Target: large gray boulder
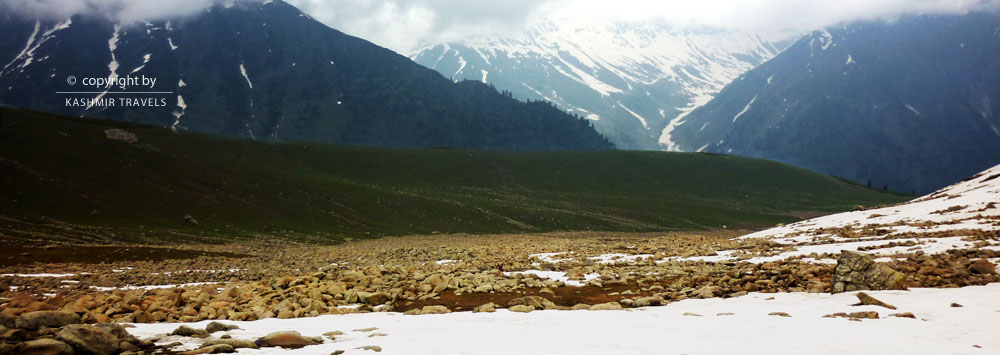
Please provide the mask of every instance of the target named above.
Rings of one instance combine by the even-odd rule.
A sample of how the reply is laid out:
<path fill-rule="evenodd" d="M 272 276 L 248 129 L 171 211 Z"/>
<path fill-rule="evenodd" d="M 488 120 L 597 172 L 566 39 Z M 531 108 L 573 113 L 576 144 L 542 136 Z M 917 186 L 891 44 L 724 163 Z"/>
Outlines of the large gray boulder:
<path fill-rule="evenodd" d="M 905 275 L 885 265 L 877 263 L 868 255 L 860 252 L 844 250 L 840 256 L 832 279 L 832 293 L 836 293 L 861 290 L 906 290 Z"/>

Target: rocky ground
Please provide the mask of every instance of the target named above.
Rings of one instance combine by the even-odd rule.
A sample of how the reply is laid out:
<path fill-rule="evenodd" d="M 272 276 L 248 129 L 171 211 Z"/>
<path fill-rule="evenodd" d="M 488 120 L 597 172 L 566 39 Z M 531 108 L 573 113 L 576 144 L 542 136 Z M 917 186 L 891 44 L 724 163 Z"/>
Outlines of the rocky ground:
<path fill-rule="evenodd" d="M 335 314 L 375 312 L 403 312 L 407 314 L 435 314 L 466 311 L 487 312 L 505 308 L 516 313 L 543 310 L 608 310 L 662 305 L 690 298 L 736 297 L 752 293 L 805 292 L 830 293 L 835 286 L 836 264 L 814 262 L 840 253 L 812 254 L 765 262 L 750 261 L 787 252 L 794 248 L 765 239 L 738 239 L 742 232 L 718 231 L 707 233 L 622 234 L 618 233 L 563 233 L 536 235 L 426 236 L 359 241 L 333 246 L 295 245 L 239 245 L 184 247 L 225 254 L 155 261 L 117 261 L 102 263 L 20 264 L 0 268 L 0 315 L 7 352 L 26 339 L 66 341 L 65 324 L 108 324 L 105 332 L 119 332 L 114 324 L 203 321 L 208 320 L 250 321 L 269 318 L 287 319 Z M 875 287 L 957 287 L 1000 282 L 993 261 L 1000 257 L 1000 251 L 974 247 L 935 253 L 916 251 L 894 254 L 892 260 L 878 264 L 899 272 Z M 116 344 L 118 351 L 170 351 L 163 339 L 133 339 Z M 965 237 L 971 243 L 986 241 L 989 245 L 1000 241 L 996 234 Z M 201 339 L 214 339 L 209 332 L 198 329 L 180 332 Z M 731 255 L 734 249 L 741 254 L 734 260 L 707 261 L 702 259 Z M 853 260 L 850 272 L 863 272 L 870 266 Z M 323 339 L 309 339 L 286 335 L 302 344 L 322 343 Z M 204 347 L 217 346 L 219 342 L 204 341 Z M 864 275 L 855 278 L 878 278 Z"/>
<path fill-rule="evenodd" d="M 357 241 L 331 246 L 303 245 L 263 240 L 254 244 L 118 247 L 112 259 L 102 246 L 53 246 L 8 256 L 0 271 L 0 353 L 151 353 L 188 351 L 192 353 L 230 352 L 243 348 L 298 348 L 327 343 L 345 334 L 330 333 L 320 337 L 289 333 L 259 334 L 253 339 L 233 339 L 225 322 L 195 327 L 190 324 L 206 321 L 241 322 L 366 313 L 421 315 L 460 312 L 508 312 L 617 310 L 668 305 L 690 299 L 730 298 L 766 294 L 825 294 L 864 290 L 923 288 L 955 288 L 1000 282 L 996 265 L 1000 258 L 1000 167 L 964 182 L 908 204 L 822 217 L 751 234 L 747 231 L 725 231 L 632 234 L 624 233 L 574 232 L 531 235 L 479 235 L 416 236 Z M 125 328 L 132 324 L 187 323 L 168 333 L 139 340 Z M 880 317 L 870 311 L 830 312 L 829 317 L 858 320 Z M 857 294 L 862 305 L 886 306 L 883 301 Z M 66 262 L 53 262 L 57 255 L 77 255 Z M 374 329 L 357 331 L 379 338 Z M 917 318 L 901 310 L 896 317 Z M 94 260 L 79 259 L 79 255 L 95 255 Z M 787 312 L 772 312 L 771 316 L 787 316 Z"/>

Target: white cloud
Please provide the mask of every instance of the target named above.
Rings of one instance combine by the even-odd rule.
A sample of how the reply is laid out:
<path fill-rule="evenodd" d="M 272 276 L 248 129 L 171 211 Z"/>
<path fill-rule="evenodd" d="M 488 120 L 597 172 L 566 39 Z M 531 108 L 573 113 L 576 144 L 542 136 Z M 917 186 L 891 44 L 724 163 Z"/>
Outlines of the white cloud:
<path fill-rule="evenodd" d="M 537 15 L 549 12 L 544 10 L 556 1 L 550 0 L 516 0 L 494 1 L 459 0 L 286 0 L 321 22 L 349 34 L 361 37 L 394 50 L 404 53 L 420 44 L 456 40 L 476 35 L 519 31 L 536 20 Z"/>
<path fill-rule="evenodd" d="M 348 0 L 286 0 L 327 25 L 405 54 L 421 44 L 430 44 L 487 34 L 517 33 L 543 20 L 557 18 L 586 22 L 614 20 L 637 21 L 660 19 L 679 25 L 701 25 L 746 29 L 814 29 L 847 21 L 867 19 L 888 19 L 907 14 L 963 13 L 971 9 L 1000 8 L 1000 0 L 615 0 Z M 125 22 L 193 14 L 214 3 L 251 0 L 0 0 L 0 4 L 11 6 L 16 11 L 38 16 L 66 16 L 79 13 L 100 14 Z"/>
<path fill-rule="evenodd" d="M 189 15 L 199 11 L 213 4 L 217 0 L 171 0 L 167 1 L 127 0 L 0 0 L 0 4 L 6 5 L 14 11 L 33 16 L 62 18 L 78 14 L 85 14 L 106 16 L 122 22 L 130 22 L 149 19 Z"/>

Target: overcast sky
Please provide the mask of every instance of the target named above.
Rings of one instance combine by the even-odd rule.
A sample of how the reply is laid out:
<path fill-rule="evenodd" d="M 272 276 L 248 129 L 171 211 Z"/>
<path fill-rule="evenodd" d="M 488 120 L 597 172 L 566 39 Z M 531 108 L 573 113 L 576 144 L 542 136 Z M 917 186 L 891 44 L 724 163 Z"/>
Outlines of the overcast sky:
<path fill-rule="evenodd" d="M 553 18 L 567 18 L 577 21 L 633 20 L 664 19 L 677 24 L 693 24 L 748 29 L 812 29 L 857 19 L 890 19 L 904 14 L 927 13 L 959 13 L 978 8 L 998 9 L 1000 0 L 499 0 L 286 0 L 327 25 L 405 54 L 421 44 L 460 40 L 464 37 L 497 33 L 518 33 L 538 22 Z M 214 2 L 235 1 L 231 0 L 0 0 L 24 12 L 62 16 L 84 12 L 109 14 L 119 20 L 129 21 L 195 13 Z"/>
<path fill-rule="evenodd" d="M 983 7 L 996 8 L 1000 0 L 614 0 L 507 0 L 503 1 L 483 0 L 288 0 L 322 22 L 348 33 L 404 53 L 423 43 L 459 40 L 466 36 L 495 33 L 516 33 L 539 21 L 551 18 L 569 18 L 579 21 L 629 20 L 664 19 L 680 24 L 706 25 L 747 29 L 812 29 L 847 21 L 862 19 L 891 19 L 903 14 L 930 13 L 960 13 Z"/>

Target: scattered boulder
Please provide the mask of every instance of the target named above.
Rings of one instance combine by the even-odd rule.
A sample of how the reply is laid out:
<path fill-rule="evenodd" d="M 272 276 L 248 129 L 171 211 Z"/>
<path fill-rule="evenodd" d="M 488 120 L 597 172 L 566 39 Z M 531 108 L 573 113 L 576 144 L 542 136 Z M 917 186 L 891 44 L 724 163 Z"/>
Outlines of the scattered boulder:
<path fill-rule="evenodd" d="M 237 329 L 239 329 L 239 327 L 235 325 L 230 325 L 218 322 L 211 322 L 206 326 L 205 330 L 209 333 L 213 333 L 221 331 L 227 331 Z"/>
<path fill-rule="evenodd" d="M 54 311 L 36 311 L 23 314 L 15 320 L 16 328 L 22 329 L 33 330 L 43 327 L 54 328 L 60 328 L 67 325 L 80 323 L 81 318 L 78 314 L 70 312 Z"/>
<path fill-rule="evenodd" d="M 589 307 L 589 310 L 593 311 L 616 310 L 621 310 L 624 308 L 617 302 L 609 302 L 607 303 L 597 304 Z"/>
<path fill-rule="evenodd" d="M 201 329 L 196 329 L 186 325 L 182 325 L 175 329 L 170 335 L 186 337 L 205 338 L 209 336 L 209 332 L 205 330 Z"/>
<path fill-rule="evenodd" d="M 825 318 L 848 318 L 852 320 L 867 319 L 880 319 L 878 312 L 872 311 L 864 311 L 860 312 L 854 312 L 850 313 L 840 312 L 832 314 L 828 314 L 823 316 Z"/>
<path fill-rule="evenodd" d="M 322 334 L 325 336 L 326 336 L 332 340 L 336 340 L 334 339 L 336 338 L 334 337 L 345 334 L 341 331 L 332 331 Z"/>
<path fill-rule="evenodd" d="M 357 349 L 374 351 L 375 352 L 381 352 L 382 350 L 383 349 L 379 346 L 373 345 L 368 345 L 370 346 L 365 346 L 357 348 Z"/>
<path fill-rule="evenodd" d="M 722 293 L 722 288 L 718 286 L 712 285 L 702 287 L 702 288 L 695 292 L 695 297 L 704 299 L 705 298 L 712 298 L 717 296 Z"/>
<path fill-rule="evenodd" d="M 909 312 L 904 312 L 902 313 L 898 313 L 888 315 L 891 317 L 907 318 L 916 319 L 916 317 L 913 313 Z"/>
<path fill-rule="evenodd" d="M 884 265 L 876 263 L 869 255 L 860 252 L 843 250 L 840 256 L 832 278 L 832 293 L 862 290 L 906 290 L 905 275 Z"/>
<path fill-rule="evenodd" d="M 531 306 L 537 309 L 553 309 L 557 308 L 556 304 L 549 300 L 545 298 L 538 296 L 526 296 L 524 297 L 516 298 L 507 303 L 508 308 L 510 308 L 518 305 Z"/>
<path fill-rule="evenodd" d="M 858 292 L 856 295 L 860 302 L 854 306 L 868 305 L 879 306 L 893 310 L 897 309 L 896 307 L 885 303 L 863 292 Z"/>
<path fill-rule="evenodd" d="M 245 348 L 256 349 L 260 348 L 254 341 L 241 339 L 216 339 L 210 340 L 202 344 L 203 347 L 208 346 L 221 344 L 225 344 L 231 346 L 236 349 Z"/>
<path fill-rule="evenodd" d="M 422 315 L 437 314 L 446 314 L 451 312 L 447 307 L 440 305 L 428 305 L 430 306 L 425 306 L 420 310 L 418 314 Z"/>
<path fill-rule="evenodd" d="M 958 303 L 951 303 L 950 307 L 955 308 L 959 308 L 964 307 L 964 306 Z"/>
<path fill-rule="evenodd" d="M 190 225 L 197 226 L 199 225 L 199 223 L 195 218 L 190 215 L 185 215 L 183 218 L 184 222 Z"/>
<path fill-rule="evenodd" d="M 78 353 L 99 355 L 116 354 L 120 352 L 120 339 L 107 328 L 90 325 L 75 324 L 66 326 L 59 330 L 56 334 L 56 339 L 71 346 Z"/>
<path fill-rule="evenodd" d="M 773 312 L 768 314 L 770 316 L 791 317 L 788 313 L 782 312 Z"/>
<path fill-rule="evenodd" d="M 295 349 L 318 344 L 318 343 L 311 339 L 304 337 L 297 331 L 282 331 L 272 333 L 260 338 L 255 341 L 255 344 L 260 347 L 279 347 L 289 349 Z"/>
<path fill-rule="evenodd" d="M 198 349 L 179 353 L 181 355 L 192 355 L 209 354 L 232 353 L 236 352 L 235 348 L 231 345 L 227 344 L 216 344 L 204 346 Z"/>
<path fill-rule="evenodd" d="M 50 339 L 36 339 L 18 344 L 13 347 L 13 353 L 25 355 L 73 355 L 74 351 L 71 346 L 61 341 Z"/>
<path fill-rule="evenodd" d="M 701 315 L 696 313 L 690 312 L 686 312 L 682 315 L 685 316 L 690 316 L 697 317 L 701 317 Z"/>
<path fill-rule="evenodd" d="M 104 131 L 107 139 L 120 142 L 131 144 L 135 144 L 139 143 L 139 138 L 133 133 L 124 130 L 118 129 L 109 129 Z"/>
<path fill-rule="evenodd" d="M 376 292 L 368 295 L 365 301 L 369 305 L 375 306 L 384 304 L 392 300 L 392 298 L 389 294 L 382 292 Z"/>
<path fill-rule="evenodd" d="M 496 311 L 496 306 L 493 302 L 485 304 L 473 308 L 473 312 L 476 313 L 480 312 L 491 313 Z"/>
<path fill-rule="evenodd" d="M 979 259 L 971 263 L 969 267 L 969 270 L 974 273 L 981 274 L 997 274 L 997 266 L 987 260 L 983 259 Z"/>
<path fill-rule="evenodd" d="M 525 313 L 529 313 L 537 309 L 533 306 L 529 305 L 515 305 L 508 308 L 508 310 L 512 312 Z"/>

